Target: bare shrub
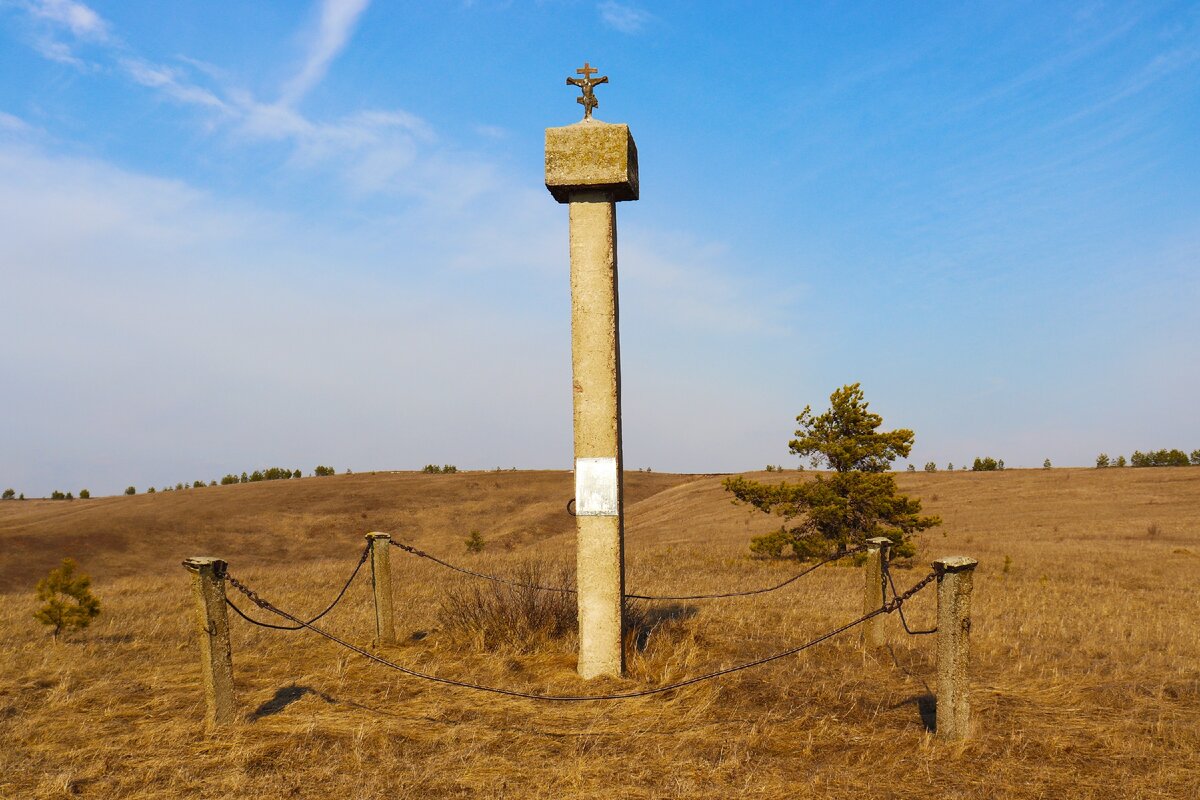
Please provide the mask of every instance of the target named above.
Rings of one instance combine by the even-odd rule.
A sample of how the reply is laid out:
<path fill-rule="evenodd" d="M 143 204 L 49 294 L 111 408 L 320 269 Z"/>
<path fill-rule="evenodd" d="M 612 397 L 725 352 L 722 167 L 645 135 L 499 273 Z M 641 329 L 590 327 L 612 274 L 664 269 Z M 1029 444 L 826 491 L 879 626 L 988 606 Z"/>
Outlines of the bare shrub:
<path fill-rule="evenodd" d="M 553 591 L 557 589 L 574 590 L 575 574 L 566 564 L 550 564 L 537 560 L 526 560 L 498 576 L 522 585 L 518 586 L 474 579 L 465 579 L 447 588 L 438 609 L 438 619 L 442 628 L 454 638 L 470 641 L 483 650 L 512 649 L 521 652 L 531 652 L 559 639 L 570 648 L 578 631 L 577 600 L 573 591 Z M 625 647 L 627 652 L 644 651 L 651 640 L 658 640 L 678 626 L 678 621 L 690 617 L 695 610 L 674 605 L 663 608 L 650 608 L 646 603 L 627 600 L 625 606 Z"/>
<path fill-rule="evenodd" d="M 454 584 L 446 590 L 438 610 L 439 624 L 454 637 L 472 640 L 483 650 L 512 648 L 525 653 L 549 641 L 574 635 L 577 629 L 576 598 L 573 593 L 532 588 L 537 586 L 571 590 L 574 585 L 574 573 L 563 564 L 552 566 L 538 560 L 526 560 L 502 576 L 522 586 L 517 586 L 471 579 Z"/>
<path fill-rule="evenodd" d="M 1147 526 L 1146 533 L 1147 537 L 1151 538 L 1155 538 L 1159 535 L 1161 531 L 1160 527 L 1157 522 L 1152 522 Z"/>

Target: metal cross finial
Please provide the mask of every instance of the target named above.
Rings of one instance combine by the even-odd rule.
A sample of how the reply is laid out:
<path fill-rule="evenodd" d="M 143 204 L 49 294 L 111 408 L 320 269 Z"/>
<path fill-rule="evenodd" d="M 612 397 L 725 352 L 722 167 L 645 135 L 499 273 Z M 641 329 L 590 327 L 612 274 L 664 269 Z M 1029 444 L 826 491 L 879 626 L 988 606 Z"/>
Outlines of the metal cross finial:
<path fill-rule="evenodd" d="M 583 78 L 577 78 L 567 77 L 566 84 L 578 86 L 582 91 L 582 96 L 577 98 L 577 102 L 585 106 L 584 120 L 591 119 L 592 111 L 599 105 L 594 95 L 594 86 L 608 82 L 608 77 L 604 76 L 594 79 L 590 76 L 599 71 L 585 61 L 583 67 L 575 70 L 577 74 L 583 75 Z"/>

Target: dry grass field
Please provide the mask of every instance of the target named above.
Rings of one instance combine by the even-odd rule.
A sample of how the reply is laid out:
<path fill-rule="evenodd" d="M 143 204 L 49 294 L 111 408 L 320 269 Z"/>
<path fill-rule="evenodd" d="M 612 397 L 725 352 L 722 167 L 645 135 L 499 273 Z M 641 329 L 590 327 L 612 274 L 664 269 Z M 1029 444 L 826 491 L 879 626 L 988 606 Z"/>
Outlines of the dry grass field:
<path fill-rule="evenodd" d="M 0 798 L 176 798 L 1194 798 L 1200 795 L 1200 468 L 901 474 L 900 483 L 946 523 L 922 536 L 914 566 L 896 571 L 901 587 L 920 579 L 934 556 L 963 553 L 978 558 L 973 619 L 973 739 L 956 745 L 940 742 L 927 729 L 935 637 L 908 637 L 889 616 L 889 648 L 864 655 L 854 632 L 760 668 L 643 699 L 565 705 L 499 697 L 418 681 L 384 669 L 307 632 L 267 631 L 230 618 L 240 723 L 214 735 L 204 734 L 186 555 L 215 555 L 266 597 L 297 614 L 315 614 L 337 590 L 360 554 L 365 532 L 375 529 L 483 572 L 506 572 L 536 559 L 548 572 L 573 558 L 570 475 L 562 472 L 352 475 L 69 502 L 0 502 Z M 862 570 L 832 564 L 771 595 L 639 608 L 657 627 L 631 650 L 629 678 L 585 683 L 575 677 L 572 638 L 503 642 L 491 649 L 446 625 L 445 599 L 469 580 L 393 549 L 399 645 L 383 653 L 404 665 L 439 675 L 544 693 L 586 693 L 647 687 L 745 661 L 797 644 L 860 614 Z M 628 591 L 654 594 L 718 591 L 766 585 L 796 572 L 796 562 L 750 559 L 747 539 L 773 526 L 766 518 L 729 503 L 717 476 L 628 474 Z M 68 554 L 92 575 L 104 612 L 91 628 L 56 645 L 34 618 L 33 582 Z M 361 579 L 323 624 L 354 642 L 369 644 L 374 624 L 368 582 Z M 913 622 L 931 624 L 935 594 L 929 589 L 911 601 Z M 482 554 L 465 555 L 463 541 L 473 528 L 488 542 Z"/>

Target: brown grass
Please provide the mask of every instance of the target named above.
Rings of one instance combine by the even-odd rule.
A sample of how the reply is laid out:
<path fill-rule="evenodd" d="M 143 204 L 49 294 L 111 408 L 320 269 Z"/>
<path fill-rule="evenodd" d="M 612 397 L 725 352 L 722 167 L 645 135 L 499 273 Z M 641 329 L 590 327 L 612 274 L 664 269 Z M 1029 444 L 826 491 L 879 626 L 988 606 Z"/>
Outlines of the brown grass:
<path fill-rule="evenodd" d="M 819 797 L 824 798 L 1188 798 L 1200 796 L 1200 594 L 1200 468 L 1148 470 L 1048 470 L 900 475 L 899 482 L 948 523 L 922 537 L 918 568 L 897 575 L 902 587 L 920 576 L 931 557 L 959 552 L 979 557 L 973 622 L 975 738 L 961 745 L 938 742 L 921 722 L 933 676 L 933 637 L 908 638 L 889 620 L 891 649 L 864 657 L 852 634 L 762 668 L 643 700 L 561 706 L 475 694 L 396 676 L 309 633 L 268 632 L 231 619 L 238 698 L 246 718 L 231 730 L 205 736 L 184 558 L 204 551 L 229 559 L 232 572 L 290 611 L 314 614 L 343 581 L 369 529 L 391 529 L 420 546 L 488 571 L 513 569 L 532 558 L 571 562 L 571 520 L 560 512 L 571 484 L 565 473 L 467 473 L 455 476 L 349 476 L 95 501 L 0 503 L 4 598 L 0 617 L 0 797 L 623 798 Z M 862 575 L 852 567 L 827 567 L 776 594 L 655 609 L 657 628 L 631 645 L 629 678 L 585 683 L 575 677 L 572 637 L 544 637 L 544 647 L 485 649 L 446 629 L 438 614 L 450 581 L 439 567 L 393 550 L 400 643 L 385 655 L 422 671 L 539 692 L 591 692 L 659 684 L 773 652 L 859 614 Z M 635 474 L 628 525 L 629 590 L 668 593 L 746 588 L 781 580 L 796 564 L 749 559 L 745 543 L 773 523 L 729 504 L 716 478 Z M 65 555 L 74 555 L 93 576 L 105 610 L 92 629 L 56 646 L 33 620 L 32 582 Z M 373 627 L 367 582 L 361 580 L 327 620 L 330 630 L 369 643 Z M 462 537 L 475 526 L 490 543 L 478 556 L 460 556 Z M 911 605 L 914 624 L 931 622 L 934 594 L 925 591 Z"/>
<path fill-rule="evenodd" d="M 574 589 L 574 570 L 562 561 L 550 568 L 540 560 L 529 559 L 518 563 L 513 569 L 502 571 L 500 576 L 512 583 L 491 582 L 468 576 L 455 576 L 444 588 L 438 603 L 437 627 L 457 643 L 471 645 L 480 650 L 514 649 L 525 652 L 548 647 L 553 641 L 577 634 L 576 598 L 573 594 L 545 589 Z"/>

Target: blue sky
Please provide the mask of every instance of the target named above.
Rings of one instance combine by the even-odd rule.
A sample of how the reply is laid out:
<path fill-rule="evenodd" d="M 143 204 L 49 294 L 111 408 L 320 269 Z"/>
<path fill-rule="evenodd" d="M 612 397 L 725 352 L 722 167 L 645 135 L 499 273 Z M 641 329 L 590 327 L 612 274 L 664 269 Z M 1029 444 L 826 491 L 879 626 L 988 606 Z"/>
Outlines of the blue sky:
<path fill-rule="evenodd" d="M 382 470 L 452 462 L 464 468 L 568 468 L 571 462 L 567 217 L 542 186 L 543 128 L 575 122 L 581 110 L 563 79 L 587 58 L 609 76 L 596 117 L 630 124 L 639 146 L 643 199 L 619 206 L 626 467 L 720 472 L 796 462 L 785 450 L 797 412 L 856 380 L 887 424 L 916 430 L 913 461 L 959 462 L 990 453 L 1011 465 L 1090 464 L 1099 451 L 1200 446 L 1200 104 L 1200 5 L 1193 3 L 802 4 L 559 2 L 388 3 L 353 0 L 272 3 L 0 0 L 0 484 L 26 492 L 156 486 L 272 464 Z"/>

